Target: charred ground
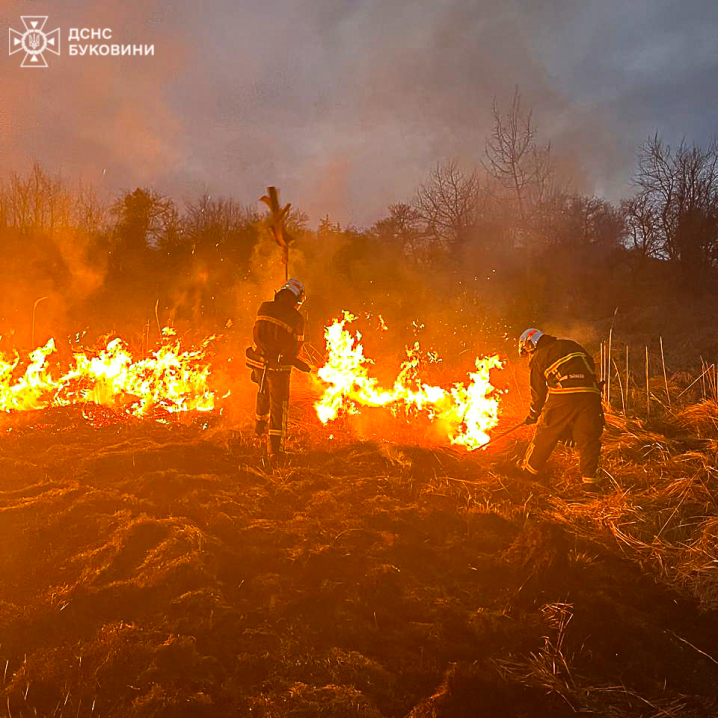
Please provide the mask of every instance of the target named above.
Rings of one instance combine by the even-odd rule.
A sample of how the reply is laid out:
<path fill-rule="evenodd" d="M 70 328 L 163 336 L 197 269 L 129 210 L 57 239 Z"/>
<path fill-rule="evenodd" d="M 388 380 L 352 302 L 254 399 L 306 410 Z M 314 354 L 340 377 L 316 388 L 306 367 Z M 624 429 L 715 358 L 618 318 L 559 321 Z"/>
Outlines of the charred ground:
<path fill-rule="evenodd" d="M 421 449 L 380 442 L 356 442 L 349 434 L 293 431 L 294 449 L 302 449 L 283 469 L 267 470 L 248 433 L 136 422 L 91 428 L 78 409 L 48 410 L 2 435 L 0 502 L 0 649 L 3 701 L 8 715 L 17 716 L 399 716 L 569 716 L 577 712 L 622 716 L 711 716 L 718 712 L 718 592 L 715 577 L 718 412 L 714 403 L 702 401 L 652 426 L 610 415 L 605 459 L 613 485 L 597 498 L 580 491 L 569 451 L 561 449 L 554 465 L 553 490 L 515 479 L 502 466 L 521 443 L 500 454 Z"/>

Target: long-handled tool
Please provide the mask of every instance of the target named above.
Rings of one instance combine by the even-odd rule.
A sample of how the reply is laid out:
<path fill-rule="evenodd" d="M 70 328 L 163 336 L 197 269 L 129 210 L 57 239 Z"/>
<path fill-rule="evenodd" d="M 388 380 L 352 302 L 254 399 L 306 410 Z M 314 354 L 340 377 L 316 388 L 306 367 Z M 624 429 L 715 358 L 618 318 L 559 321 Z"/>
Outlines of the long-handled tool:
<path fill-rule="evenodd" d="M 268 368 L 268 362 L 265 362 L 259 383 L 259 394 L 263 394 L 265 390 L 265 384 Z"/>
<path fill-rule="evenodd" d="M 485 449 L 492 444 L 501 439 L 509 435 L 527 424 L 525 420 L 496 436 L 492 437 L 492 439 L 481 447 L 481 449 Z"/>

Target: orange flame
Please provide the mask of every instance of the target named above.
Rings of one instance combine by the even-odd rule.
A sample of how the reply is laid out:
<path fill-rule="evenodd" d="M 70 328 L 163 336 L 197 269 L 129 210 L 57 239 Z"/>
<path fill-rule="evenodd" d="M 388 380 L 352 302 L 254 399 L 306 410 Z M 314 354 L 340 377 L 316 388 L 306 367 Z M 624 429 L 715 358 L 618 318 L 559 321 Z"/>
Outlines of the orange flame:
<path fill-rule="evenodd" d="M 17 352 L 10 360 L 0 353 L 0 411 L 8 412 L 92 402 L 122 410 L 126 413 L 138 417 L 160 412 L 174 413 L 188 410 L 209 411 L 214 408 L 215 395 L 207 386 L 210 367 L 205 361 L 205 350 L 214 337 L 204 340 L 201 349 L 184 351 L 172 328 L 164 328 L 162 345 L 143 359 L 135 359 L 127 345 L 119 337 L 107 342 L 105 347 L 98 350 L 84 350 L 74 353 L 74 365 L 64 373 L 57 374 L 48 364 L 48 359 L 56 350 L 54 339 L 50 339 L 45 346 L 34 350 L 29 355 L 29 363 L 21 375 L 15 376 L 22 360 Z"/>
<path fill-rule="evenodd" d="M 490 381 L 490 370 L 503 367 L 498 355 L 475 359 L 476 371 L 469 374 L 469 384 L 456 383 L 447 389 L 430 385 L 420 380 L 418 373 L 423 357 L 418 342 L 406 350 L 408 358 L 402 364 L 391 391 L 380 388 L 377 379 L 368 374 L 373 361 L 365 356 L 360 332 L 352 333 L 345 327 L 357 318 L 345 311 L 342 319 L 335 321 L 324 330 L 328 357 L 326 363 L 318 371 L 318 377 L 324 383 L 322 395 L 315 405 L 316 412 L 323 425 L 341 416 L 360 413 L 362 407 L 389 407 L 393 412 L 421 413 L 444 428 L 451 443 L 465 446 L 471 451 L 489 442 L 488 431 L 498 424 L 499 394 Z"/>

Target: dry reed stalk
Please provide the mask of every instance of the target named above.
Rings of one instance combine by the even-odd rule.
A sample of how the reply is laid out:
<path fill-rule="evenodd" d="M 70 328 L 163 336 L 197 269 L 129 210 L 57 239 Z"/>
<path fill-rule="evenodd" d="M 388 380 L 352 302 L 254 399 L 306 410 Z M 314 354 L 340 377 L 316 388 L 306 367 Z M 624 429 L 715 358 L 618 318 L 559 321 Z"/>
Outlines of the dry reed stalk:
<path fill-rule="evenodd" d="M 606 364 L 608 379 L 606 386 L 608 391 L 608 398 L 607 400 L 610 407 L 611 401 L 611 349 L 613 345 L 613 328 L 612 326 L 608 334 L 608 354 L 606 360 Z"/>
<path fill-rule="evenodd" d="M 629 384 L 630 380 L 629 359 L 629 348 L 627 344 L 625 348 L 626 350 L 625 375 L 625 390 L 626 394 L 624 414 L 626 413 L 629 407 Z"/>
<path fill-rule="evenodd" d="M 142 334 L 141 344 L 141 348 L 142 356 L 146 358 L 149 353 L 149 334 L 150 320 L 148 319 L 143 327 Z"/>
<path fill-rule="evenodd" d="M 704 656 L 717 665 L 718 665 L 718 661 L 714 657 L 702 650 L 696 647 L 696 646 L 680 636 L 670 629 L 666 631 L 671 634 L 676 638 L 692 648 L 700 654 Z"/>
<path fill-rule="evenodd" d="M 613 362 L 617 378 L 619 383 L 619 387 L 624 417 L 626 416 L 626 403 L 624 397 L 624 392 L 623 385 L 621 381 L 620 373 L 617 366 L 615 360 Z"/>
<path fill-rule="evenodd" d="M 706 373 L 712 370 L 715 364 L 711 364 L 711 366 L 705 369 L 698 378 L 697 378 L 680 393 L 677 398 L 679 398 L 685 393 L 699 381 L 704 379 Z M 705 381 L 704 383 L 703 394 L 705 400 Z"/>
<path fill-rule="evenodd" d="M 647 418 L 651 417 L 650 416 L 650 393 L 649 370 L 649 352 L 647 344 L 645 350 L 645 364 L 646 386 L 646 400 Z"/>
<path fill-rule="evenodd" d="M 608 349 L 608 343 L 607 339 L 604 343 L 603 372 L 604 388 L 604 399 L 607 403 L 609 400 L 609 392 L 608 387 L 610 379 L 610 368 L 608 362 L 608 358 L 609 354 Z"/>
<path fill-rule="evenodd" d="M 31 349 L 34 350 L 35 348 L 35 317 L 36 311 L 38 304 L 47 299 L 47 296 L 43 296 L 35 301 L 33 306 L 32 319 L 31 342 Z"/>
<path fill-rule="evenodd" d="M 663 346 L 662 337 L 659 337 L 660 343 L 662 364 L 664 379 L 665 387 L 669 409 L 671 408 L 671 400 L 667 380 L 665 361 Z"/>

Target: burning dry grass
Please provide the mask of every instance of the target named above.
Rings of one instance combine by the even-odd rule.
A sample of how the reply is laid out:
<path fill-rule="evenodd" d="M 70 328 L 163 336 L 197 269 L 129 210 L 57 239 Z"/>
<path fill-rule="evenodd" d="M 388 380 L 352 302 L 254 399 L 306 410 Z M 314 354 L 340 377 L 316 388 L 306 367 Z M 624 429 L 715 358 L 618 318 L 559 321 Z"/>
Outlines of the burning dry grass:
<path fill-rule="evenodd" d="M 51 365 L 50 358 L 57 350 L 52 338 L 43 346 L 31 351 L 26 359 L 16 352 L 9 358 L 0 351 L 0 412 L 6 413 L 61 406 L 93 404 L 112 408 L 134 417 L 153 416 L 160 419 L 177 412 L 213 410 L 216 398 L 206 383 L 211 369 L 205 355 L 208 347 L 215 337 L 207 337 L 199 349 L 186 349 L 173 328 L 162 329 L 162 341 L 159 347 L 144 356 L 138 356 L 118 337 L 108 339 L 104 345 L 94 349 L 74 349 L 72 366 L 64 369 Z"/>
<path fill-rule="evenodd" d="M 268 471 L 247 432 L 135 421 L 88 423 L 79 409 L 48 409 L 2 435 L 0 498 L 0 667 L 3 705 L 11 716 L 283 716 L 461 718 L 475 715 L 557 717 L 586 713 L 614 716 L 711 716 L 718 710 L 718 664 L 712 647 L 718 634 L 715 571 L 717 546 L 714 405 L 687 408 L 650 426 L 610 414 L 604 465 L 612 484 L 596 498 L 582 493 L 572 455 L 563 449 L 555 456 L 551 489 L 517 478 L 497 464 L 497 454 L 359 441 L 340 423 L 324 430 L 311 423 L 302 405 L 294 409 L 290 449 L 301 450 L 285 468 Z"/>
<path fill-rule="evenodd" d="M 325 331 L 327 354 L 326 362 L 317 372 L 317 384 L 320 388 L 321 395 L 315 406 L 320 421 L 325 424 L 341 416 L 357 414 L 365 407 L 387 407 L 393 412 L 401 412 L 412 417 L 423 416 L 436 423 L 441 433 L 453 444 L 475 449 L 491 440 L 487 432 L 498 424 L 499 394 L 491 382 L 491 370 L 500 369 L 503 365 L 498 355 L 477 358 L 467 384 L 455 383 L 449 388 L 428 384 L 420 375 L 420 370 L 428 363 L 442 362 L 436 353 L 422 351 L 418 342 L 406 349 L 406 359 L 402 362 L 392 388 L 381 388 L 377 378 L 369 373 L 373 361 L 365 356 L 361 332 L 346 327 L 357 318 L 346 311 L 342 319 L 334 321 Z"/>

